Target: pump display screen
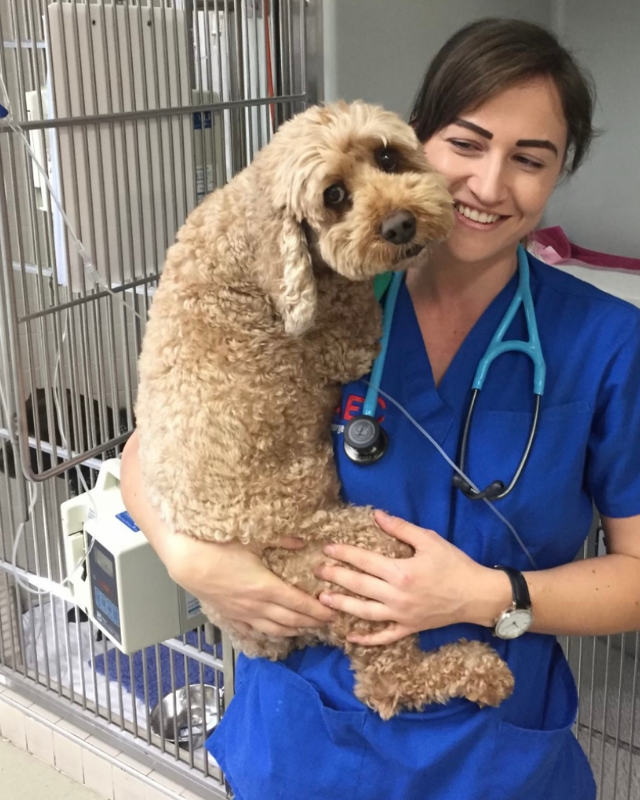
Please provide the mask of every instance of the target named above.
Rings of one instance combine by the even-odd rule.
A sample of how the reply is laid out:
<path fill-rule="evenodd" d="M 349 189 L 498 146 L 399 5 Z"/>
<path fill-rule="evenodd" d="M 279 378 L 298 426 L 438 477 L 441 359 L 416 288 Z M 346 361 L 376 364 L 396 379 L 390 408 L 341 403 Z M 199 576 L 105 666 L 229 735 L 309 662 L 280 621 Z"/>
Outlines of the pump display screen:
<path fill-rule="evenodd" d="M 89 550 L 89 574 L 93 607 L 93 614 L 96 622 L 118 642 L 122 642 L 121 622 L 119 604 L 117 580 L 114 555 L 99 542 L 87 533 L 87 546 Z"/>
<path fill-rule="evenodd" d="M 113 578 L 114 576 L 114 566 L 113 561 L 109 558 L 100 550 L 96 550 L 95 555 L 95 563 L 108 575 Z"/>

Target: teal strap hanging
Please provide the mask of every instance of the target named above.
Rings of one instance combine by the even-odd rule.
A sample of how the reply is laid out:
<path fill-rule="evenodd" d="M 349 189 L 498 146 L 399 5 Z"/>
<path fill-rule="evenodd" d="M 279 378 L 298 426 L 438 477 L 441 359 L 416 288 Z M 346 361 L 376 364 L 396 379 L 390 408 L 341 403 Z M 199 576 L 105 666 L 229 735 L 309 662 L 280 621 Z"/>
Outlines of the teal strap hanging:
<path fill-rule="evenodd" d="M 374 277 L 374 292 L 377 301 L 380 301 L 383 297 L 388 288 L 392 278 L 393 272 L 385 272 Z"/>

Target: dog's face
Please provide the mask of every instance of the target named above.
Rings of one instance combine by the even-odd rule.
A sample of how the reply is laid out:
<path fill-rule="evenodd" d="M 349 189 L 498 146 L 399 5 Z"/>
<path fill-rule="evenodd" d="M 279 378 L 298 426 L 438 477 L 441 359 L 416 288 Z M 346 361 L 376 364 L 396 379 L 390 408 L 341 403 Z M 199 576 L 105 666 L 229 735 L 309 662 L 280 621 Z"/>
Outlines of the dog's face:
<path fill-rule="evenodd" d="M 389 270 L 402 270 L 428 246 L 447 237 L 453 225 L 453 203 L 444 178 L 432 170 L 412 129 L 395 114 L 361 102 L 348 104 L 342 102 L 324 107 L 313 107 L 284 124 L 254 162 L 254 168 L 261 171 L 264 196 L 258 202 L 270 203 L 275 216 L 281 220 L 280 243 L 281 262 L 277 290 L 272 293 L 288 334 L 301 335 L 313 325 L 317 295 L 313 266 L 325 265 L 350 280 L 363 280 Z"/>
<path fill-rule="evenodd" d="M 305 225 L 310 245 L 330 268 L 350 279 L 360 280 L 388 270 L 404 269 L 407 261 L 433 242 L 447 238 L 453 223 L 453 205 L 445 180 L 429 167 L 413 130 L 396 115 L 377 107 L 358 102 L 312 108 L 285 124 L 271 142 L 286 156 L 280 161 L 276 185 L 276 196 L 298 223 Z"/>

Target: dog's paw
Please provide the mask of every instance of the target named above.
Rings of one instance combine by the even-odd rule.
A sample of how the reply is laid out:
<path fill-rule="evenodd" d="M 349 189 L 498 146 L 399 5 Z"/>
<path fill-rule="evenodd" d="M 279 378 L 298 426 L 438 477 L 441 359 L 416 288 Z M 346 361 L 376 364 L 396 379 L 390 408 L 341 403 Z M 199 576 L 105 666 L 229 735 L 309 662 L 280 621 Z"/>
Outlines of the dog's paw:
<path fill-rule="evenodd" d="M 497 707 L 512 694 L 514 686 L 514 678 L 509 667 L 498 658 L 498 662 L 491 672 L 485 675 L 477 675 L 468 683 L 464 696 L 469 700 L 476 703 L 480 706 L 490 706 Z"/>
<path fill-rule="evenodd" d="M 498 706 L 512 694 L 515 682 L 514 677 L 508 665 L 489 644 L 478 642 L 467 642 L 464 647 L 468 655 L 464 678 L 460 683 L 457 694 L 481 706 Z"/>
<path fill-rule="evenodd" d="M 397 714 L 402 708 L 402 698 L 396 682 L 390 676 L 388 680 L 383 680 L 379 675 L 376 683 L 357 683 L 354 692 L 357 698 L 371 709 L 378 713 L 383 720 L 388 720 Z"/>

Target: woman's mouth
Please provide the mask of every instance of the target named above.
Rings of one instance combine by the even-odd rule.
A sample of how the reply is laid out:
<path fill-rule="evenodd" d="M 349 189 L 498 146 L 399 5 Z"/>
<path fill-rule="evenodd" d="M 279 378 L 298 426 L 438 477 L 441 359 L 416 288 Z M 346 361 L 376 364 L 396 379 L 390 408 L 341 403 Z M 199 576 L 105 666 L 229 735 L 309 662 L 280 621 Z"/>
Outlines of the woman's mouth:
<path fill-rule="evenodd" d="M 477 210 L 477 209 L 467 206 L 459 202 L 455 202 L 454 207 L 456 214 L 456 219 L 466 225 L 475 229 L 483 230 L 492 229 L 502 220 L 507 218 L 505 215 L 495 214 Z"/>

